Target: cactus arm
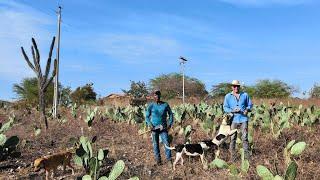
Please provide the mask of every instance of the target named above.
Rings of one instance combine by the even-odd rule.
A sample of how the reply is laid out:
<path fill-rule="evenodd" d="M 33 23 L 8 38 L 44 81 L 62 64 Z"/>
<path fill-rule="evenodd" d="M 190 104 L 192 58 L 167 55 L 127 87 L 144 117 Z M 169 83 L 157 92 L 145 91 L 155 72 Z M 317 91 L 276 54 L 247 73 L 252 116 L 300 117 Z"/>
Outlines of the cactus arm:
<path fill-rule="evenodd" d="M 54 36 L 50 47 L 50 49 L 48 59 L 46 66 L 45 74 L 44 79 L 47 79 L 49 74 L 51 63 L 51 59 L 54 46 L 55 41 L 55 37 Z"/>
<path fill-rule="evenodd" d="M 34 59 L 34 64 L 36 68 L 36 70 L 38 73 L 38 77 L 42 77 L 42 73 L 40 65 L 40 54 L 36 43 L 33 37 L 32 39 L 32 44 L 33 44 L 32 48 L 32 52 Z"/>
<path fill-rule="evenodd" d="M 21 47 L 22 53 L 25 59 L 25 60 L 31 69 L 37 74 L 37 72 L 34 66 L 33 66 L 25 52 L 23 47 Z"/>
<path fill-rule="evenodd" d="M 32 42 L 33 46 L 35 49 L 36 54 L 36 58 L 37 64 L 41 65 L 40 64 L 40 54 L 36 43 L 34 38 L 32 38 Z"/>
<path fill-rule="evenodd" d="M 36 58 L 35 51 L 33 46 L 31 46 L 31 50 L 33 58 L 34 66 L 36 71 L 39 72 L 39 65 L 37 63 Z"/>
<path fill-rule="evenodd" d="M 57 65 L 57 61 L 55 58 L 54 63 L 54 67 L 51 78 L 44 83 L 43 89 L 46 89 L 53 80 L 54 76 L 55 78 Z"/>
<path fill-rule="evenodd" d="M 36 72 L 37 76 L 37 77 L 41 78 L 42 76 L 41 67 L 40 69 L 40 64 L 38 64 L 37 57 L 35 53 L 34 47 L 32 45 L 31 47 L 31 51 L 33 56 L 34 66 L 37 73 Z"/>

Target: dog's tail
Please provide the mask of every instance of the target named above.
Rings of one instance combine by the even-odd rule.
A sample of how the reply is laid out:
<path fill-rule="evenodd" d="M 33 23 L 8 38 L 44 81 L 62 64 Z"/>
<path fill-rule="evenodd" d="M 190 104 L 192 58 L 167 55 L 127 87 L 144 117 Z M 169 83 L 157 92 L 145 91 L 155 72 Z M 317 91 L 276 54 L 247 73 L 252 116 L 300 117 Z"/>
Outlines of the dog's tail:
<path fill-rule="evenodd" d="M 176 150 L 176 148 L 174 147 L 170 147 L 165 144 L 164 144 L 166 148 L 172 150 Z"/>

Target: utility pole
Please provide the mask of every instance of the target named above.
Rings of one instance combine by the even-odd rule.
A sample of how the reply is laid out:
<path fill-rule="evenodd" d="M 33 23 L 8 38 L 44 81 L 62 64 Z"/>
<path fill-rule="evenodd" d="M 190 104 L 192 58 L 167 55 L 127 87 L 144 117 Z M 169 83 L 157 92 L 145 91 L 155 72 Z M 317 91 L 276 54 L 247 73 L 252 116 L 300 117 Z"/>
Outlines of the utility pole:
<path fill-rule="evenodd" d="M 187 61 L 188 60 L 183 57 L 181 55 L 179 59 L 180 59 L 180 65 L 182 69 L 182 73 L 183 83 L 182 81 L 183 87 L 183 104 L 185 104 L 185 80 L 183 79 L 185 79 L 184 75 L 185 77 L 184 73 L 185 74 L 184 72 L 185 64 Z"/>
<path fill-rule="evenodd" d="M 56 57 L 57 61 L 57 65 L 56 74 L 54 80 L 54 91 L 53 108 L 53 117 L 56 118 L 57 116 L 57 111 L 59 102 L 58 101 L 59 94 L 58 90 L 59 80 L 59 66 L 60 48 L 60 41 L 61 23 L 61 6 L 59 6 L 58 9 L 58 27 L 57 44 Z"/>

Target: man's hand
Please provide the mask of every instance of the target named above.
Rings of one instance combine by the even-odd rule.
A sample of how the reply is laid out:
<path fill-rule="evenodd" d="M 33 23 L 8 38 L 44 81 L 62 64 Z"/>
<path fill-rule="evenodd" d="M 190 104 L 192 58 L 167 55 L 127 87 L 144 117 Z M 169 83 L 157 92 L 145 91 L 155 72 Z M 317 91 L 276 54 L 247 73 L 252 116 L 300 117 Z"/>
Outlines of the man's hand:
<path fill-rule="evenodd" d="M 231 112 L 235 113 L 239 113 L 240 111 L 240 109 L 238 108 L 236 108 Z"/>

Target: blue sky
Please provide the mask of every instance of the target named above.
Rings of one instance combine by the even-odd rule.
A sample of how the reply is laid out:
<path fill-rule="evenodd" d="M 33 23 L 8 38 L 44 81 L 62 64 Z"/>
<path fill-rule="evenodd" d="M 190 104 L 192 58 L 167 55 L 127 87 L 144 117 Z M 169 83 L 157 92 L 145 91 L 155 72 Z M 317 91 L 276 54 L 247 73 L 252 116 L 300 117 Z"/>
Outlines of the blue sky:
<path fill-rule="evenodd" d="M 31 37 L 35 37 L 39 45 L 42 61 L 46 61 L 51 40 L 56 33 L 57 16 L 55 12 L 59 4 L 63 7 L 62 14 L 63 19 L 61 40 L 60 75 L 61 83 L 74 89 L 89 82 L 93 82 L 95 90 L 102 96 L 128 88 L 130 79 L 136 81 L 140 80 L 148 82 L 152 78 L 161 74 L 180 71 L 178 61 L 178 57 L 182 55 L 190 59 L 186 68 L 186 74 L 199 79 L 205 83 L 208 90 L 216 83 L 238 79 L 248 85 L 255 83 L 258 79 L 280 79 L 299 88 L 300 92 L 307 91 L 312 87 L 314 83 L 320 82 L 318 69 L 320 53 L 320 2 L 315 0 L 204 0 L 200 1 L 186 0 L 97 0 L 93 1 L 85 0 L 62 0 L 54 1 L 32 0 L 1 0 L 0 5 L 0 17 L 1 21 L 0 36 L 0 99 L 12 100 L 16 97 L 12 90 L 13 84 L 19 82 L 25 77 L 35 76 L 21 56 L 20 46 L 24 47 L 30 55 Z"/>

